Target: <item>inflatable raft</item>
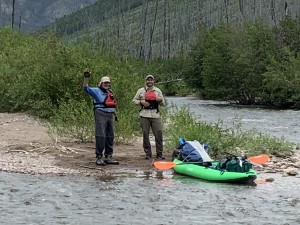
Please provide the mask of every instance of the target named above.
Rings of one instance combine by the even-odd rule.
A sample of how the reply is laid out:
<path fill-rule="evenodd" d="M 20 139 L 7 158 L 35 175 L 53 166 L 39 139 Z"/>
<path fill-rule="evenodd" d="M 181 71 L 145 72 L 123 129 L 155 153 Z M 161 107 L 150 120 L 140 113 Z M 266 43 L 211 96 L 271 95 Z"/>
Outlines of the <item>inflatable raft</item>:
<path fill-rule="evenodd" d="M 176 165 L 173 169 L 178 173 L 186 175 L 205 180 L 210 181 L 217 182 L 234 183 L 249 184 L 253 184 L 255 179 L 257 178 L 257 174 L 255 170 L 251 169 L 247 172 L 229 172 L 225 170 L 222 170 L 214 169 L 218 162 L 212 162 L 212 166 L 204 166 L 200 164 L 190 163 L 183 162 L 177 159 L 172 160 Z"/>

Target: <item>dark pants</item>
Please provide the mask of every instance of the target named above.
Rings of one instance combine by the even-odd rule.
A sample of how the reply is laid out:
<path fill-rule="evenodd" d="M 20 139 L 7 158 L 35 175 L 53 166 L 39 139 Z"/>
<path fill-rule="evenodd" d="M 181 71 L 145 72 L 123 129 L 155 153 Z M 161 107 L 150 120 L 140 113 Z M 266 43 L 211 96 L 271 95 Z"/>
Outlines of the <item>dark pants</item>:
<path fill-rule="evenodd" d="M 98 110 L 95 110 L 95 131 L 96 149 L 95 154 L 96 152 L 96 157 L 102 157 L 103 155 L 103 150 L 105 156 L 112 155 L 113 153 L 114 134 L 113 121 L 113 113 L 109 113 Z"/>
<path fill-rule="evenodd" d="M 163 137 L 162 132 L 161 119 L 159 118 L 152 118 L 140 117 L 140 122 L 143 133 L 143 147 L 145 152 L 147 156 L 152 156 L 151 146 L 149 138 L 150 128 L 151 128 L 153 133 L 155 137 L 156 151 L 157 156 L 162 156 L 163 152 Z"/>

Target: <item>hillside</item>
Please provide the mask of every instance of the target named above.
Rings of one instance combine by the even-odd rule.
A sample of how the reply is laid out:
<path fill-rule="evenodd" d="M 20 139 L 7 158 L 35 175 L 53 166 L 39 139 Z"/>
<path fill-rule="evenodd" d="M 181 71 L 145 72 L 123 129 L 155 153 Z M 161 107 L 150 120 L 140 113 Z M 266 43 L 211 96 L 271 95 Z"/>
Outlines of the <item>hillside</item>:
<path fill-rule="evenodd" d="M 240 25 L 246 22 L 251 22 L 261 19 L 271 26 L 276 26 L 281 19 L 286 15 L 293 17 L 299 17 L 300 13 L 300 0 L 250 0 L 153 0 L 103 0 L 97 2 L 93 5 L 63 18 L 57 21 L 53 26 L 58 34 L 70 41 L 76 41 L 90 34 L 98 45 L 117 52 L 127 53 L 136 57 L 149 59 L 152 58 L 169 58 L 183 50 L 187 49 L 194 40 L 202 24 L 211 27 L 215 26 L 222 22 L 228 23 L 232 23 Z"/>
<path fill-rule="evenodd" d="M 14 27 L 19 28 L 24 31 L 32 30 L 36 30 L 41 28 L 51 23 L 55 22 L 55 20 L 76 11 L 94 3 L 97 0 L 44 0 L 40 1 L 34 0 L 15 0 Z M 12 25 L 13 0 L 0 0 L 0 27 Z"/>

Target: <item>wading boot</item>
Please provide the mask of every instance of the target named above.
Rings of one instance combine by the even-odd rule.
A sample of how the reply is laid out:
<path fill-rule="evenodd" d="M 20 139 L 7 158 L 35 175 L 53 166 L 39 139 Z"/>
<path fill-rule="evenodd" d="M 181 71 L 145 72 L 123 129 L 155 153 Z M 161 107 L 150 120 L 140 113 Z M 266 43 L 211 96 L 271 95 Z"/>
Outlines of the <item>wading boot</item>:
<path fill-rule="evenodd" d="M 104 161 L 106 164 L 117 165 L 119 165 L 119 162 L 118 161 L 113 159 L 112 156 L 113 155 L 107 155 L 109 156 L 105 156 Z"/>
<path fill-rule="evenodd" d="M 102 157 L 97 157 L 96 162 L 95 161 L 96 165 L 102 166 L 105 166 L 106 164 L 102 159 Z"/>
<path fill-rule="evenodd" d="M 165 156 L 161 154 L 162 155 L 158 155 L 157 154 L 156 159 L 162 160 L 165 159 Z"/>
<path fill-rule="evenodd" d="M 145 159 L 147 160 L 151 159 L 152 156 L 147 154 L 146 153 Z"/>

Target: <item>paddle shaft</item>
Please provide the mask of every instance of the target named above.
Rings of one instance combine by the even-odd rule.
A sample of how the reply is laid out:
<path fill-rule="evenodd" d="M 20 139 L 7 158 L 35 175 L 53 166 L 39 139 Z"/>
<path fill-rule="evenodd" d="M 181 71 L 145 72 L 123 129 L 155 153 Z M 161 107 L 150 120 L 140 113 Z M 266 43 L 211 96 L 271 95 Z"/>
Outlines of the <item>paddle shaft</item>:
<path fill-rule="evenodd" d="M 178 165 L 191 164 L 193 164 L 205 166 L 206 163 L 210 163 L 208 162 L 183 162 L 179 163 L 171 162 L 161 161 L 163 162 L 156 161 L 158 162 L 154 162 L 153 165 L 158 169 L 162 170 L 166 170 L 171 169 Z"/>

